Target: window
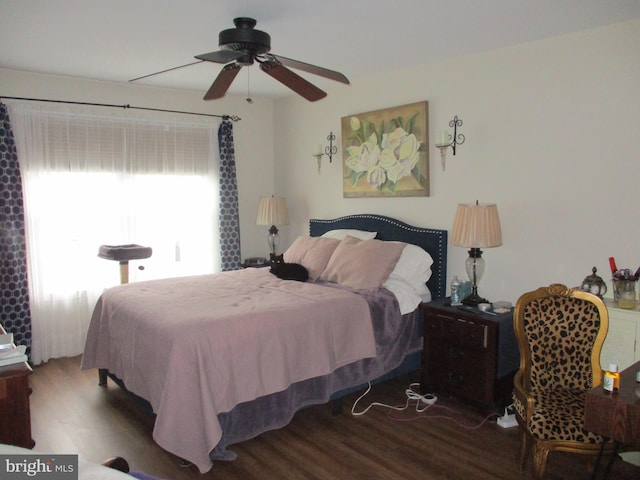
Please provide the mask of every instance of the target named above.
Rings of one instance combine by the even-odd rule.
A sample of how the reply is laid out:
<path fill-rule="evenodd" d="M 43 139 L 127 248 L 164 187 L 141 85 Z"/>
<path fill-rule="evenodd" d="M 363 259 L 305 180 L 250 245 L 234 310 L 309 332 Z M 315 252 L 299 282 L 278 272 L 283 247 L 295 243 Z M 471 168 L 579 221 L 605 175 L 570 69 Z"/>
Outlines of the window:
<path fill-rule="evenodd" d="M 23 179 L 33 332 L 32 357 L 35 363 L 59 356 L 76 355 L 82 352 L 92 310 L 102 290 L 119 283 L 119 263 L 97 257 L 99 246 L 136 243 L 153 248 L 152 258 L 130 261 L 130 281 L 216 272 L 220 265 L 217 228 L 218 208 L 217 182 L 219 158 L 216 135 L 218 122 L 164 114 L 133 117 L 131 113 L 110 115 L 102 109 L 17 104 L 9 105 Z"/>

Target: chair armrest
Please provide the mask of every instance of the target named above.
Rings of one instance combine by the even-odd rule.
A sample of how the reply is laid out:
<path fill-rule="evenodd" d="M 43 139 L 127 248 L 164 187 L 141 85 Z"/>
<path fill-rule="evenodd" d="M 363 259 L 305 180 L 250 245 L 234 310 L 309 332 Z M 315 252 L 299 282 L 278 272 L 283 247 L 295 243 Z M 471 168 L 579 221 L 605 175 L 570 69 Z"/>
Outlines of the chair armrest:
<path fill-rule="evenodd" d="M 519 371 L 515 374 L 513 383 L 514 385 L 514 407 L 518 415 L 526 422 L 528 422 L 534 410 L 535 401 L 532 395 L 525 388 L 523 380 L 522 372 Z"/>

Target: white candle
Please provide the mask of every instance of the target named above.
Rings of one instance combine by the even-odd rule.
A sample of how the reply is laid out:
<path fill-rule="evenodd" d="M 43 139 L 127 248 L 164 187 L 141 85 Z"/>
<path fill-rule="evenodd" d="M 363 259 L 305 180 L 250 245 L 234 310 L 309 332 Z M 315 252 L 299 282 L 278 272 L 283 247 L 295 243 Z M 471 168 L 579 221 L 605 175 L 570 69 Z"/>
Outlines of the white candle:
<path fill-rule="evenodd" d="M 317 144 L 314 151 L 313 155 L 315 156 L 322 155 L 323 151 L 322 150 L 322 146 L 321 144 Z"/>
<path fill-rule="evenodd" d="M 437 145 L 447 145 L 449 142 L 449 133 L 446 131 L 441 131 L 439 133 Z"/>

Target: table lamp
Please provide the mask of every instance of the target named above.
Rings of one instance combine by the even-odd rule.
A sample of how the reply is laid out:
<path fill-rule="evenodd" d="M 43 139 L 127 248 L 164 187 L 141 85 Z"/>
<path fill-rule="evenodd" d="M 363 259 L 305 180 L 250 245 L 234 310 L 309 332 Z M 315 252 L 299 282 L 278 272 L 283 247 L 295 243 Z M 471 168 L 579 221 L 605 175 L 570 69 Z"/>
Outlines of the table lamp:
<path fill-rule="evenodd" d="M 271 261 L 276 255 L 276 251 L 279 244 L 279 237 L 276 225 L 288 225 L 289 222 L 286 201 L 284 198 L 271 196 L 272 197 L 262 197 L 259 202 L 256 225 L 270 225 L 268 240 L 268 244 L 270 249 Z"/>
<path fill-rule="evenodd" d="M 468 257 L 465 264 L 467 274 L 473 285 L 471 295 L 462 301 L 466 305 L 476 306 L 480 303 L 490 303 L 485 299 L 479 296 L 477 292 L 477 285 L 484 272 L 485 264 L 482 254 L 481 248 L 496 247 L 502 245 L 502 240 L 500 224 L 497 206 L 493 204 L 480 205 L 476 200 L 476 204 L 459 204 L 456 211 L 452 233 L 451 245 L 470 248 Z"/>

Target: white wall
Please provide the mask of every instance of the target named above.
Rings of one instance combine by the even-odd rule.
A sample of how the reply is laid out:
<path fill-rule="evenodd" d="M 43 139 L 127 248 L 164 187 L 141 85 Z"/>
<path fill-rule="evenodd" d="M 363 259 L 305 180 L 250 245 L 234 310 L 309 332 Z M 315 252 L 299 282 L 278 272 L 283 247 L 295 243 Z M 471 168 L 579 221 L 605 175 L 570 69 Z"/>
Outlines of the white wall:
<path fill-rule="evenodd" d="M 273 101 L 256 98 L 250 106 L 243 97 L 226 97 L 220 100 L 207 102 L 202 100 L 203 92 L 147 87 L 134 84 L 97 81 L 68 77 L 37 74 L 5 69 L 0 69 L 0 95 L 11 96 L 124 105 L 214 114 L 238 115 L 242 120 L 234 123 L 234 134 L 235 154 L 237 166 L 241 231 L 241 247 L 243 257 L 267 254 L 266 229 L 255 225 L 259 197 L 273 194 L 273 140 L 274 136 L 273 121 Z"/>
<path fill-rule="evenodd" d="M 486 272 L 478 292 L 492 300 L 502 299 L 514 302 L 522 292 L 557 281 L 575 287 L 596 266 L 600 275 L 608 281 L 608 256 L 615 256 L 619 267 L 637 268 L 640 264 L 639 232 L 640 128 L 640 20 L 423 66 L 419 66 L 389 75 L 354 81 L 351 86 L 336 85 L 325 99 L 313 104 L 294 97 L 275 102 L 275 191 L 288 199 L 291 224 L 281 229 L 285 248 L 297 235 L 308 233 L 308 218 L 331 218 L 352 213 L 381 213 L 416 225 L 450 229 L 457 203 L 476 201 L 497 203 L 501 218 L 504 246 L 485 250 Z M 460 131 L 467 137 L 454 158 L 449 151 L 446 172 L 441 170 L 438 151 L 430 141 L 431 196 L 422 198 L 366 199 L 343 199 L 341 187 L 341 153 L 329 164 L 326 159 L 318 176 L 311 150 L 332 131 L 340 138 L 340 118 L 347 115 L 424 100 L 429 101 L 429 132 L 432 139 L 457 114 L 464 122 Z M 464 274 L 465 249 L 449 246 L 449 276 Z"/>

